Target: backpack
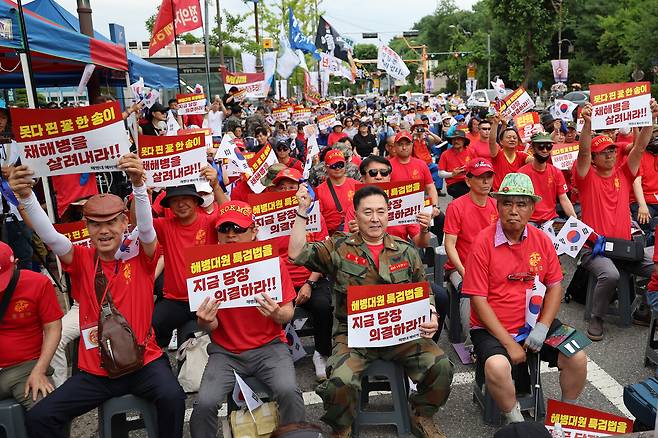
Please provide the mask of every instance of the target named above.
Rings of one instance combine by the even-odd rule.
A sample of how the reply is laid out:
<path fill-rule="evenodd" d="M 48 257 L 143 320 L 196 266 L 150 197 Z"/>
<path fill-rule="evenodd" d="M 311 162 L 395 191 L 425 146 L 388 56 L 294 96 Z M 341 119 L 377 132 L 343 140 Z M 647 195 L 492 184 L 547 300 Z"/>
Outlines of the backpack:
<path fill-rule="evenodd" d="M 589 276 L 589 272 L 580 265 L 579 265 L 576 270 L 570 283 L 567 288 L 564 298 L 564 302 L 568 303 L 573 300 L 574 301 L 581 304 L 585 304 L 586 300 L 588 283 Z"/>

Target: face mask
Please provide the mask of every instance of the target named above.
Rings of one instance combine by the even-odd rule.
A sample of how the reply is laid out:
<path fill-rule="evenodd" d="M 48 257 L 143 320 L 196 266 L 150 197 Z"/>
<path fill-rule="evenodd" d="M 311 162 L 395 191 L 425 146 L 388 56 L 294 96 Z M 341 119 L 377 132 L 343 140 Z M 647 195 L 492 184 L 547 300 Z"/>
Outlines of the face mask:
<path fill-rule="evenodd" d="M 647 145 L 646 151 L 654 155 L 658 155 L 658 138 L 654 139 Z"/>
<path fill-rule="evenodd" d="M 214 201 L 214 194 L 211 193 L 209 194 L 202 195 L 203 201 L 204 202 L 200 205 L 204 208 L 206 208 L 211 205 Z"/>
<path fill-rule="evenodd" d="M 541 164 L 546 163 L 550 157 L 550 155 L 544 156 L 538 155 L 540 154 L 535 154 L 534 157 L 535 160 Z"/>

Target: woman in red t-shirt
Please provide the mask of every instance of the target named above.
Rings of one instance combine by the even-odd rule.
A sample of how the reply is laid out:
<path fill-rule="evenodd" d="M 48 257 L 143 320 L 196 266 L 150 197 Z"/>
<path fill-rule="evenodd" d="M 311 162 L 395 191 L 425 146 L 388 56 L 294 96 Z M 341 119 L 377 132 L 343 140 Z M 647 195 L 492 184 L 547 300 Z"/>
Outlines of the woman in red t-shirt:
<path fill-rule="evenodd" d="M 496 142 L 497 136 L 492 132 L 489 138 L 489 144 L 491 156 L 491 161 L 495 171 L 492 191 L 497 191 L 502 181 L 507 174 L 515 172 L 525 164 L 530 162 L 534 159 L 525 152 L 517 150 L 517 146 L 522 142 L 516 128 L 507 127 L 507 121 L 502 119 L 498 112 L 492 119 L 492 130 L 497 129 L 498 125 L 502 122 L 502 130 L 499 137 L 500 141 L 499 146 Z"/>

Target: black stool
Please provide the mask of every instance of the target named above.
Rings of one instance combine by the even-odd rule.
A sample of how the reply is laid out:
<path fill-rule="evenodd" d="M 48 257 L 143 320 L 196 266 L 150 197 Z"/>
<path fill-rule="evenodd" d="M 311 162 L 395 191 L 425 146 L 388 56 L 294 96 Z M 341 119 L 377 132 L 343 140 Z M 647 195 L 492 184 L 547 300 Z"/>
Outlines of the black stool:
<path fill-rule="evenodd" d="M 644 365 L 648 366 L 651 364 L 658 365 L 658 351 L 656 351 L 658 348 L 658 340 L 655 339 L 655 335 L 656 329 L 658 325 L 658 312 L 652 309 L 651 316 L 651 320 L 649 326 L 646 346 L 645 349 Z"/>
<path fill-rule="evenodd" d="M 25 426 L 24 409 L 17 401 L 12 398 L 0 401 L 0 435 L 8 438 L 28 438 L 27 431 Z M 1 434 L 4 430 L 4 435 Z"/>
<path fill-rule="evenodd" d="M 139 397 L 130 394 L 109 399 L 100 406 L 98 411 L 99 431 L 100 438 L 128 438 L 130 431 L 146 428 L 147 432 L 149 438 L 154 438 L 158 437 L 157 412 L 155 405 Z M 133 412 L 140 412 L 140 419 L 134 420 L 129 420 L 127 414 Z"/>

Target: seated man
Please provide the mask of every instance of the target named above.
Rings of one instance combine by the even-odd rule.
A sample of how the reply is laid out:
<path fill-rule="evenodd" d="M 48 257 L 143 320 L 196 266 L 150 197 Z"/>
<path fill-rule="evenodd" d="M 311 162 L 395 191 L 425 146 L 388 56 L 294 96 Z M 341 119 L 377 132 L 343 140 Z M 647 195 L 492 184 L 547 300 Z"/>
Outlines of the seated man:
<path fill-rule="evenodd" d="M 5 242 L 0 242 L 0 299 L 0 399 L 13 398 L 28 410 L 40 399 L 53 391 L 54 387 L 48 376 L 53 373 L 48 366 L 60 339 L 62 313 L 51 281 L 47 276 L 28 270 L 19 270 L 12 250 Z"/>
<path fill-rule="evenodd" d="M 294 312 L 293 302 L 295 291 L 284 264 L 280 260 L 283 301 L 277 304 L 265 293 L 256 298 L 260 306 L 222 309 L 219 300 L 206 298 L 196 312 L 199 326 L 210 333 L 212 342 L 208 346 L 209 358 L 202 379 L 198 396 L 190 421 L 191 434 L 193 438 L 203 438 L 215 437 L 217 432 L 218 409 L 235 386 L 234 370 L 241 376 L 256 376 L 271 390 L 278 405 L 282 424 L 304 421 L 304 403 L 296 382 L 294 365 L 281 327 L 292 319 Z M 255 241 L 257 233 L 251 208 L 248 204 L 238 201 L 231 201 L 221 206 L 216 224 L 218 243 L 222 245 Z"/>
<path fill-rule="evenodd" d="M 560 370 L 560 383 L 563 401 L 573 403 L 584 387 L 587 370 L 585 353 L 580 351 L 568 358 L 556 349 L 544 344 L 547 335 L 562 325 L 556 318 L 562 296 L 561 278 L 562 274 L 557 255 L 550 239 L 540 230 L 527 225 L 535 205 L 541 198 L 535 195 L 531 180 L 526 174 L 510 173 L 502 181 L 500 191 L 495 193 L 500 220 L 481 231 L 472 245 L 466 266 L 462 292 L 471 296 L 471 338 L 479 363 L 483 365 L 486 387 L 509 422 L 524 422 L 516 397 L 511 366 L 526 362 L 526 351 L 540 352 L 541 359 Z M 546 288 L 543 304 L 537 320 L 524 342 L 517 337 L 528 324 L 525 318 L 526 295 L 536 282 L 541 282 Z"/>
<path fill-rule="evenodd" d="M 288 250 L 288 255 L 294 263 L 335 278 L 334 344 L 333 353 L 327 364 L 328 379 L 315 390 L 323 399 L 326 412 L 322 420 L 331 426 L 335 437 L 349 437 L 356 412 L 357 395 L 360 389 L 361 375 L 371 361 L 378 359 L 393 361 L 401 364 L 410 378 L 417 384 L 417 391 L 411 398 L 413 409 L 413 426 L 422 437 L 444 437 L 431 418 L 445 402 L 449 394 L 453 371 L 452 365 L 441 349 L 431 339 L 438 327 L 438 319 L 434 305 L 434 297 L 430 295 L 431 320 L 420 324 L 421 337 L 395 346 L 376 348 L 348 348 L 347 321 L 347 288 L 351 286 L 419 282 L 425 280 L 424 268 L 416 248 L 406 241 L 390 235 L 386 232 L 388 221 L 388 197 L 380 187 L 368 186 L 357 190 L 353 200 L 359 231 L 348 235 L 340 233 L 325 241 L 307 243 L 305 228 L 307 218 L 305 214 L 311 202 L 306 186 L 301 185 L 296 195 L 299 201 L 298 209 Z"/>
<path fill-rule="evenodd" d="M 157 408 L 159 437 L 182 437 L 185 408 L 185 394 L 171 371 L 169 361 L 156 344 L 152 328 L 154 271 L 160 252 L 153 224 L 150 201 L 143 181 L 145 172 L 136 154 L 126 154 L 119 161 L 118 167 L 128 174 L 132 182 L 140 244 L 138 254 L 127 260 L 114 259 L 129 225 L 123 200 L 116 195 L 108 194 L 95 195 L 87 201 L 83 209 L 92 247 L 73 246 L 67 238 L 56 231 L 32 191 L 32 178 L 35 173 L 26 166 L 19 166 L 11 173 L 10 184 L 31 220 L 35 231 L 60 259 L 65 271 L 70 275 L 74 300 L 78 301 L 81 339 L 78 355 L 80 372 L 75 374 L 51 394 L 27 412 L 26 423 L 30 437 L 66 437 L 65 428 L 72 419 L 97 407 L 110 398 L 133 394 L 153 402 Z M 105 290 L 109 293 L 115 306 L 131 327 L 137 342 L 144 347 L 143 366 L 120 377 L 109 379 L 107 370 L 101 363 L 101 355 L 98 349 L 98 321 L 102 296 L 102 283 L 106 283 Z"/>

